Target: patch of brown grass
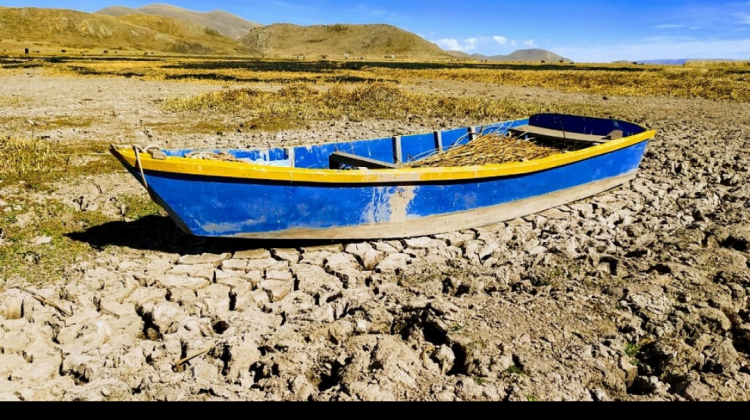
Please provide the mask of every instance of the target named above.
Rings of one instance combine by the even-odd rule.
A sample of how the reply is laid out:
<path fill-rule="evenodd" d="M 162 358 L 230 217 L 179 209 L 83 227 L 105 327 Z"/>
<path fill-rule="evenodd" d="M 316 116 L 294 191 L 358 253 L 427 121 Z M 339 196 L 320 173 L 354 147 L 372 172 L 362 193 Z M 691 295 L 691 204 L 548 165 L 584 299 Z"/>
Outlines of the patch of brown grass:
<path fill-rule="evenodd" d="M 7 177 L 19 178 L 33 174 L 44 173 L 48 173 L 57 165 L 59 165 L 62 160 L 61 156 L 51 148 L 49 144 L 39 139 L 20 137 L 15 135 L 0 138 L 0 176 Z"/>
<path fill-rule="evenodd" d="M 345 117 L 353 121 L 416 118 L 426 119 L 443 117 L 448 118 L 466 118 L 476 121 L 494 121 L 521 117 L 553 110 L 530 102 L 499 99 L 467 97 L 449 97 L 410 92 L 393 83 L 376 82 L 353 85 L 336 84 L 325 90 L 314 89 L 304 84 L 289 85 L 276 92 L 269 92 L 246 88 L 225 90 L 184 98 L 171 98 L 165 101 L 164 109 L 174 112 L 194 112 L 229 113 L 251 119 L 261 127 L 264 121 L 273 121 L 281 118 L 291 123 L 295 121 L 327 120 Z M 584 114 L 595 114 L 595 107 L 580 105 L 561 105 L 554 111 Z"/>
<path fill-rule="evenodd" d="M 373 68 L 374 74 L 404 79 L 415 78 L 478 82 L 503 85 L 540 87 L 572 92 L 628 96 L 656 96 L 698 98 L 745 101 L 750 100 L 750 71 L 739 72 L 721 68 L 712 69 L 681 67 L 668 68 L 664 67 L 628 68 L 608 67 L 595 68 L 585 67 L 562 67 L 558 69 L 530 66 L 512 69 L 506 67 L 488 68 L 403 69 Z"/>

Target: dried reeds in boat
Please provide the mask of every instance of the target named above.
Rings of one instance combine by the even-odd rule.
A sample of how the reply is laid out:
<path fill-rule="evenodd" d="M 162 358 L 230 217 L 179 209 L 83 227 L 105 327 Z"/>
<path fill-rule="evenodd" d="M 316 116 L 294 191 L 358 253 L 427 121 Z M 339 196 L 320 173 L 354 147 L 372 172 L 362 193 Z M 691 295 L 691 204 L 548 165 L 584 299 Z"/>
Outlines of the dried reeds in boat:
<path fill-rule="evenodd" d="M 575 149 L 569 145 L 544 144 L 507 135 L 501 135 L 493 133 L 478 136 L 473 140 L 466 144 L 454 147 L 426 158 L 404 164 L 404 167 L 443 167 L 476 166 L 526 161 L 536 159 L 541 159 L 556 154 Z"/>
<path fill-rule="evenodd" d="M 230 162 L 242 162 L 242 160 L 236 158 L 227 152 L 223 151 L 217 153 L 205 151 L 195 151 L 186 155 L 185 157 L 188 158 L 204 160 L 227 161 Z"/>

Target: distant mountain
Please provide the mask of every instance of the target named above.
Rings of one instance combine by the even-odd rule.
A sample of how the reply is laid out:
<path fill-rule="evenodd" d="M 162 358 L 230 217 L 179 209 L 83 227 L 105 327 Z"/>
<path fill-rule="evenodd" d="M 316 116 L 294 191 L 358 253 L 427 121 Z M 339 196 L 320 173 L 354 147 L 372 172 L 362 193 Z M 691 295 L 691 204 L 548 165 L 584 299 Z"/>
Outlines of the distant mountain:
<path fill-rule="evenodd" d="M 724 62 L 743 61 L 745 60 L 722 59 L 663 59 L 659 60 L 647 60 L 637 61 L 638 63 L 649 64 L 675 65 L 683 65 L 690 62 Z"/>
<path fill-rule="evenodd" d="M 469 58 L 481 61 L 506 61 L 529 62 L 539 62 L 543 61 L 552 63 L 561 61 L 569 63 L 573 61 L 571 60 L 544 49 L 521 49 L 523 50 L 518 50 L 508 55 L 503 55 L 487 56 L 480 54 L 469 55 L 460 51 L 448 51 L 448 53 L 457 58 Z"/>
<path fill-rule="evenodd" d="M 660 60 L 640 60 L 636 61 L 637 63 L 650 64 L 674 65 L 683 65 L 688 61 L 691 59 L 662 59 Z"/>
<path fill-rule="evenodd" d="M 241 41 L 248 48 L 259 51 L 265 55 L 282 57 L 301 56 L 312 58 L 323 56 L 337 59 L 367 57 L 368 59 L 379 58 L 440 59 L 446 59 L 451 57 L 435 44 L 431 43 L 416 35 L 391 25 L 379 24 L 354 25 L 346 24 L 301 26 L 281 23 L 252 29 Z"/>
<path fill-rule="evenodd" d="M 20 8 L 0 7 L 0 39 L 9 39 L 22 48 L 31 42 L 57 49 L 57 46 L 73 49 L 89 49 L 118 50 L 153 51 L 186 54 L 253 54 L 252 50 L 236 41 L 204 26 L 178 19 L 144 14 L 126 14 L 118 17 L 62 9 Z"/>
<path fill-rule="evenodd" d="M 244 36 L 252 29 L 263 25 L 249 21 L 238 16 L 219 10 L 208 12 L 197 12 L 167 4 L 151 4 L 137 8 L 132 8 L 121 6 L 113 6 L 102 9 L 96 12 L 98 14 L 120 17 L 130 15 L 149 15 L 173 18 L 179 19 L 210 28 L 229 38 L 238 39 Z"/>

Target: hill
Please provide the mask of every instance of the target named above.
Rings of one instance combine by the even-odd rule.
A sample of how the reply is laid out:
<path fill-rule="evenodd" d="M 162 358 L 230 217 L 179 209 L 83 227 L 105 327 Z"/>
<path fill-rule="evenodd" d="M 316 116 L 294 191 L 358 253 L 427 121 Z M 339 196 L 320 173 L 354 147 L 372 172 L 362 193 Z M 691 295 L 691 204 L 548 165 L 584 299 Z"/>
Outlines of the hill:
<path fill-rule="evenodd" d="M 192 23 L 170 18 L 137 14 L 124 15 L 119 17 L 85 13 L 66 9 L 10 8 L 0 7 L 0 39 L 13 41 L 17 44 L 32 43 L 76 49 L 90 49 L 99 48 L 109 50 L 123 49 L 128 50 L 153 51 L 189 54 L 249 54 L 253 51 L 234 40 L 221 35 L 214 31 Z"/>
<path fill-rule="evenodd" d="M 243 44 L 268 56 L 288 57 L 293 56 L 344 58 L 348 56 L 352 58 L 366 57 L 371 58 L 381 58 L 386 57 L 416 59 L 449 59 L 450 55 L 437 46 L 414 34 L 390 25 L 379 24 L 353 25 L 344 24 L 301 26 L 290 24 L 275 24 L 252 29 L 241 41 Z"/>
<path fill-rule="evenodd" d="M 543 61 L 548 62 L 560 62 L 561 60 L 565 62 L 573 62 L 569 59 L 556 54 L 550 51 L 541 49 L 521 49 L 523 50 L 518 50 L 508 55 L 485 56 L 478 54 L 472 55 L 475 59 L 493 61 L 509 61 L 532 62 L 539 62 Z"/>
<path fill-rule="evenodd" d="M 488 56 L 480 54 L 474 54 L 470 55 L 461 51 L 446 51 L 447 53 L 456 58 L 461 59 L 471 59 L 481 61 L 506 61 L 529 62 L 539 62 L 543 61 L 548 62 L 558 62 L 562 61 L 570 63 L 572 60 L 561 56 L 547 50 L 539 49 L 521 49 L 523 50 L 518 50 L 508 55 L 500 55 Z"/>
<path fill-rule="evenodd" d="M 261 25 L 257 23 L 249 21 L 240 17 L 221 10 L 217 10 L 209 12 L 198 12 L 167 4 L 152 4 L 136 8 L 132 8 L 121 6 L 115 6 L 104 8 L 94 13 L 105 15 L 113 16 L 142 15 L 151 15 L 179 19 L 216 30 L 219 33 L 229 38 L 238 39 L 246 35 L 248 31 Z"/>

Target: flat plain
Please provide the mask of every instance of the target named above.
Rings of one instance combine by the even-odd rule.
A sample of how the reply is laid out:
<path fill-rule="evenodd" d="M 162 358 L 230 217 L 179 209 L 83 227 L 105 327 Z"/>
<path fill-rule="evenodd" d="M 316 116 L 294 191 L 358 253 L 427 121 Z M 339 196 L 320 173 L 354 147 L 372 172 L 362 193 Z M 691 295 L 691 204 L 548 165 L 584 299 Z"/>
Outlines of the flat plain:
<path fill-rule="evenodd" d="M 8 56 L 0 59 L 0 400 L 395 400 L 624 401 L 747 400 L 750 395 L 750 185 L 750 67 L 744 63 L 705 63 L 683 66 L 217 59 L 173 56 L 140 57 Z M 609 192 L 510 222 L 436 236 L 389 241 L 326 243 L 211 240 L 185 236 L 108 152 L 109 143 L 198 148 L 245 148 L 286 146 L 388 136 L 500 121 L 548 111 L 625 119 L 657 130 L 634 181 Z"/>

